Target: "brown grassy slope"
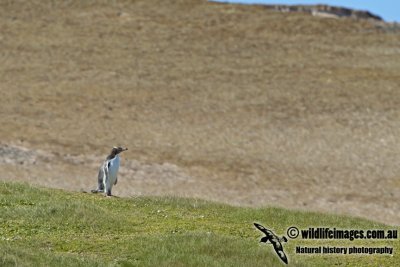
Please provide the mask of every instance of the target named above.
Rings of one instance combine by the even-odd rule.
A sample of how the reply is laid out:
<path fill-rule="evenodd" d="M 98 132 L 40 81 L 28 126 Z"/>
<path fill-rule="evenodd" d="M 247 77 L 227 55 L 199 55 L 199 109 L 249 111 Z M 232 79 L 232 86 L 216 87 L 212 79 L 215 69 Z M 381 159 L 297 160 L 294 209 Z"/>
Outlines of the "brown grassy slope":
<path fill-rule="evenodd" d="M 0 88 L 1 95 L 0 140 L 4 143 L 21 143 L 26 147 L 59 153 L 60 159 L 54 159 L 54 169 L 31 165 L 27 170 L 2 164 L 4 178 L 31 179 L 34 175 L 39 182 L 44 176 L 48 185 L 72 172 L 76 180 L 85 178 L 84 186 L 93 183 L 96 167 L 86 168 L 84 163 L 70 165 L 61 155 L 104 155 L 112 144 L 121 144 L 130 147 L 124 158 L 145 162 L 168 162 L 176 165 L 194 178 L 192 183 L 165 188 L 164 179 L 135 182 L 135 175 L 125 175 L 115 190 L 161 194 L 166 193 L 186 194 L 238 204 L 271 205 L 355 214 L 390 223 L 400 223 L 400 167 L 400 109 L 400 35 L 379 32 L 371 22 L 346 19 L 330 19 L 313 17 L 303 14 L 287 14 L 271 12 L 260 7 L 214 4 L 199 0 L 177 1 L 87 1 L 52 2 L 54 1 L 1 1 L 0 6 Z M 63 182 L 63 186 L 77 189 L 76 185 Z M 128 181 L 137 187 L 130 189 Z"/>

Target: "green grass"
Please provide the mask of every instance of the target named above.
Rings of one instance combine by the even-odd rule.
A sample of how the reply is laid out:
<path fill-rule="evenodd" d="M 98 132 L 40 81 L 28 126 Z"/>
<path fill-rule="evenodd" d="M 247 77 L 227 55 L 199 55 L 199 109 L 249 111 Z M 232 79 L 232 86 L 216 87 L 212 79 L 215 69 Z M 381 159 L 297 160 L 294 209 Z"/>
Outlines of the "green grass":
<path fill-rule="evenodd" d="M 321 226 L 351 229 L 391 229 L 392 227 L 361 219 L 314 213 L 292 211 L 275 208 L 261 208 L 257 209 L 228 206 L 195 199 L 184 199 L 168 197 L 106 198 L 99 195 L 66 192 L 61 190 L 38 188 L 23 184 L 1 182 L 0 187 L 0 266 L 277 266 L 282 265 L 270 245 L 262 245 L 258 242 L 261 235 L 253 226 L 253 222 L 259 222 L 272 229 L 279 235 L 286 235 L 286 229 L 293 225 L 303 229 L 313 226 Z M 309 241 L 294 239 L 284 245 L 291 266 L 400 266 L 400 258 L 397 254 L 399 247 L 398 241 Z M 321 255 L 307 256 L 295 254 L 295 245 L 310 246 L 329 245 L 342 246 L 390 246 L 395 248 L 395 256 L 347 256 Z"/>

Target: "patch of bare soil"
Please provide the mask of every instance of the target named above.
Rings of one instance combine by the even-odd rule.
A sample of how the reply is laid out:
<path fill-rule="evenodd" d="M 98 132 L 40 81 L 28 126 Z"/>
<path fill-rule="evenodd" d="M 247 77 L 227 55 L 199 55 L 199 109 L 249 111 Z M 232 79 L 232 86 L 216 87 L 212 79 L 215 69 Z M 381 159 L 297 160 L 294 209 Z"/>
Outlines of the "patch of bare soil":
<path fill-rule="evenodd" d="M 96 186 L 98 167 L 113 145 L 127 146 L 129 150 L 123 153 L 118 183 L 112 192 L 118 196 L 151 195 L 174 195 L 204 198 L 238 205 L 259 206 L 267 205 L 359 216 L 391 224 L 400 224 L 400 75 L 400 36 L 397 30 L 385 30 L 386 25 L 345 18 L 336 19 L 316 17 L 301 13 L 279 13 L 257 6 L 243 6 L 211 3 L 200 0 L 172 1 L 163 0 L 113 1 L 34 1 L 0 1 L 0 179 L 24 181 L 45 186 L 81 191 L 88 191 Z"/>

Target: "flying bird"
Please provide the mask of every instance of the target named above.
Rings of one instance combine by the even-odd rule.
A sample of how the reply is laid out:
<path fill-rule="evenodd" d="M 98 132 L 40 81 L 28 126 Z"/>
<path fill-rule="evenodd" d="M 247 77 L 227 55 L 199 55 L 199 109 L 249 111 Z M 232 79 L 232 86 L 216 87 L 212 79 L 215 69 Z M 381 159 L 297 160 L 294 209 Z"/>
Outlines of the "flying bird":
<path fill-rule="evenodd" d="M 105 193 L 106 196 L 111 196 L 111 192 L 113 185 L 117 185 L 118 178 L 117 176 L 120 164 L 120 160 L 119 153 L 128 150 L 127 148 L 117 147 L 113 147 L 110 153 L 102 164 L 99 170 L 98 177 L 98 185 L 97 189 L 91 190 L 92 193 Z"/>
<path fill-rule="evenodd" d="M 265 236 L 261 238 L 260 242 L 266 243 L 269 241 L 273 246 L 280 259 L 286 264 L 288 264 L 288 260 L 283 250 L 283 246 L 282 246 L 281 242 L 287 242 L 287 239 L 284 235 L 281 239 L 270 230 L 259 224 L 255 223 L 254 222 L 255 227 L 261 231 L 265 234 Z"/>

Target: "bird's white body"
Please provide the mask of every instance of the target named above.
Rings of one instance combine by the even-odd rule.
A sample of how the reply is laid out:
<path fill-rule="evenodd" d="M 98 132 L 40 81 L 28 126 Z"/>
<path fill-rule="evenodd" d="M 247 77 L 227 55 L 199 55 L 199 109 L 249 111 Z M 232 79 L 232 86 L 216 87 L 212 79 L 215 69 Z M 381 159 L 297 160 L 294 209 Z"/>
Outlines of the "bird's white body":
<path fill-rule="evenodd" d="M 111 193 L 112 188 L 117 182 L 117 177 L 120 164 L 120 159 L 119 155 L 116 155 L 115 157 L 111 159 L 106 161 L 106 163 L 104 167 L 105 168 L 104 172 L 103 181 L 105 192 L 109 192 Z"/>

